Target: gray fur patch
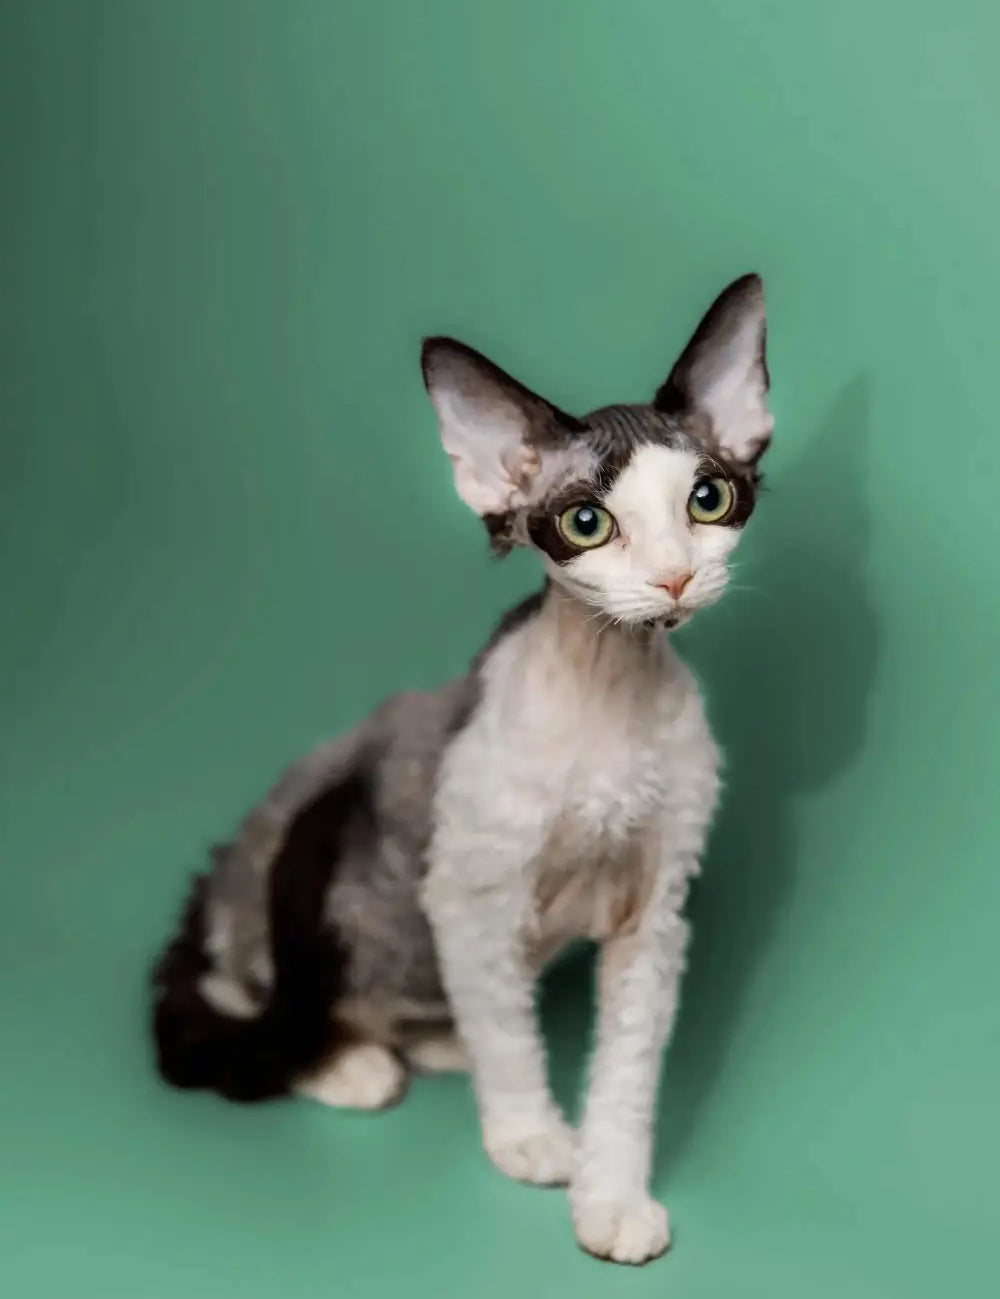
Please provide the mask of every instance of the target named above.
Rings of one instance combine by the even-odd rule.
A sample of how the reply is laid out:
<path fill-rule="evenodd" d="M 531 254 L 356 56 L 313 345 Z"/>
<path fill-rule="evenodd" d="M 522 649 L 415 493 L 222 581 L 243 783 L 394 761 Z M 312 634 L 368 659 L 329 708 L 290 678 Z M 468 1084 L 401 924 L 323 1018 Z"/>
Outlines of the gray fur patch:
<path fill-rule="evenodd" d="M 213 964 L 207 987 L 227 989 L 226 1011 L 240 999 L 240 1015 L 263 1009 L 273 985 L 268 901 L 271 867 L 297 815 L 316 795 L 363 767 L 369 771 L 373 787 L 378 836 L 373 850 L 360 845 L 336 862 L 324 907 L 326 922 L 346 955 L 341 1012 L 359 1031 L 381 1040 L 395 1041 L 404 1033 L 405 1021 L 447 1022 L 448 1013 L 431 937 L 418 895 L 426 864 L 425 856 L 431 832 L 431 809 L 440 762 L 451 740 L 465 726 L 479 699 L 479 671 L 496 645 L 541 608 L 540 594 L 506 614 L 467 676 L 434 692 L 405 694 L 388 699 L 359 727 L 331 743 L 319 747 L 283 775 L 260 804 L 249 813 L 232 843 L 216 849 L 208 887 L 206 951 Z"/>

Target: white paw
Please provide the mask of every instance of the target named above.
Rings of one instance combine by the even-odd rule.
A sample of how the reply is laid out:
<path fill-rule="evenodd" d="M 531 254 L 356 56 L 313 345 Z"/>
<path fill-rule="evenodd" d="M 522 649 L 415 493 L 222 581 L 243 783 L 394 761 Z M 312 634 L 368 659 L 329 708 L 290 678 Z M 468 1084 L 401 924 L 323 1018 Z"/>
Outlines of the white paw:
<path fill-rule="evenodd" d="M 487 1154 L 498 1169 L 515 1180 L 542 1186 L 566 1186 L 572 1178 L 575 1165 L 575 1138 L 572 1130 L 557 1114 L 547 1118 L 494 1120 L 484 1124 L 483 1141 Z"/>
<path fill-rule="evenodd" d="M 583 1249 L 594 1256 L 620 1263 L 638 1265 L 663 1255 L 670 1243 L 670 1232 L 667 1211 L 661 1204 L 646 1196 L 620 1200 L 602 1200 L 592 1195 L 575 1197 L 571 1195 L 572 1213 L 577 1240 Z"/>
<path fill-rule="evenodd" d="M 467 1072 L 470 1066 L 468 1056 L 460 1040 L 453 1033 L 434 1037 L 429 1037 L 415 1043 L 406 1053 L 408 1061 L 419 1071 L 432 1074 L 454 1072 Z"/>
<path fill-rule="evenodd" d="M 406 1081 L 406 1070 L 394 1054 L 384 1047 L 373 1042 L 343 1048 L 332 1061 L 320 1071 L 298 1081 L 295 1088 L 298 1093 L 330 1106 L 363 1110 L 378 1110 L 390 1105 L 402 1095 Z"/>

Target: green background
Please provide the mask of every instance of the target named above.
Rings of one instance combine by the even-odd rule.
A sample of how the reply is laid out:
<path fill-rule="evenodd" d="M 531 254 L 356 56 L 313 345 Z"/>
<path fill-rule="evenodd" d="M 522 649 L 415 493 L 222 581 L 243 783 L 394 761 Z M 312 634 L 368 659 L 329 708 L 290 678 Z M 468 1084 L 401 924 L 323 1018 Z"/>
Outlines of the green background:
<path fill-rule="evenodd" d="M 997 314 L 1000 172 L 996 5 L 881 1 L 381 1 L 25 0 L 4 4 L 0 40 L 3 154 L 2 622 L 0 1272 L 5 1295 L 151 1296 L 649 1294 L 828 1298 L 994 1294 L 998 1087 L 996 774 Z M 529 560 L 491 565 L 479 527 L 455 499 L 416 365 L 423 332 L 457 332 L 570 409 L 650 395 L 711 295 L 748 268 L 766 275 L 777 430 L 767 496 L 746 537 L 737 589 L 685 636 L 730 759 L 730 791 L 695 908 L 698 927 L 683 1016 L 663 1092 L 656 1183 L 675 1219 L 675 1252 L 641 1273 L 601 1266 L 574 1250 L 564 1198 L 504 1182 L 480 1154 L 466 1081 L 422 1081 L 399 1110 L 375 1120 L 293 1103 L 246 1111 L 158 1086 L 144 1040 L 144 979 L 190 872 L 284 763 L 400 687 L 430 685 L 463 668 L 501 610 L 536 580 Z M 560 1094 L 574 1096 L 587 1018 L 586 970 L 571 963 L 546 997 Z"/>

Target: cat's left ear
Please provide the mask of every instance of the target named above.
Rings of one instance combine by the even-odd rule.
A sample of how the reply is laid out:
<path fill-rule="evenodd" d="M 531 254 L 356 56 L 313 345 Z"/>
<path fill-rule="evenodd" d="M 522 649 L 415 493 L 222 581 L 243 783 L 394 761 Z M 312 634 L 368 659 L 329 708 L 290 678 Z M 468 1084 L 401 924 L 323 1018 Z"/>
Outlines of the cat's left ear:
<path fill-rule="evenodd" d="M 541 467 L 543 449 L 561 444 L 576 422 L 511 377 L 478 352 L 454 339 L 438 337 L 424 340 L 421 359 L 424 380 L 438 419 L 443 446 L 453 465 L 456 489 L 463 500 L 481 516 L 503 515 L 525 499 Z"/>
<path fill-rule="evenodd" d="M 767 406 L 769 379 L 766 361 L 766 320 L 763 285 L 759 275 L 750 274 L 730 284 L 712 304 L 667 379 L 656 394 L 653 405 L 668 414 L 695 413 L 710 418 L 713 435 L 722 450 L 736 462 L 754 466 L 770 444 L 773 420 Z"/>

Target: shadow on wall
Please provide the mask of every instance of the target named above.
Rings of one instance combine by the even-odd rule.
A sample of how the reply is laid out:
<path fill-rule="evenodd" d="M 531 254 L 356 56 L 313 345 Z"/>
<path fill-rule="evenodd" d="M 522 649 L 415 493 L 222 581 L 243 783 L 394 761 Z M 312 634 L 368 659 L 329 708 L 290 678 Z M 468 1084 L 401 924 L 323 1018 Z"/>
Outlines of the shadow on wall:
<path fill-rule="evenodd" d="M 680 1156 L 711 1096 L 739 1021 L 743 994 L 794 878 L 798 859 L 792 804 L 800 795 L 819 789 L 850 765 L 864 744 L 867 704 L 877 661 L 876 626 L 865 582 L 869 530 L 864 493 L 866 442 L 871 392 L 864 376 L 847 386 L 830 416 L 760 502 L 752 564 L 752 589 L 740 589 L 741 576 L 687 653 L 705 683 L 714 724 L 727 758 L 727 791 L 705 869 L 692 898 L 693 943 L 679 1022 L 665 1070 L 657 1167 L 661 1176 Z M 588 954 L 579 954 L 553 969 L 543 993 L 543 1009 L 552 1045 L 553 1085 L 567 1106 L 580 1090 L 580 1046 L 590 1022 Z"/>

